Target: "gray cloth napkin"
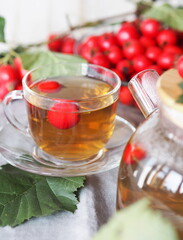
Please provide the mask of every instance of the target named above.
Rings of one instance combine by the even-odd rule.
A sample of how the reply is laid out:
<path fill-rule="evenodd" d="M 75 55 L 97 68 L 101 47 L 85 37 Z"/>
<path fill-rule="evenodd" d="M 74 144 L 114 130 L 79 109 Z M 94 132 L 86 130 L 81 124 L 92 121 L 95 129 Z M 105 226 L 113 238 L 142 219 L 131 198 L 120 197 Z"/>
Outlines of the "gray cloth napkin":
<path fill-rule="evenodd" d="M 100 227 L 102 225 L 110 218 L 115 211 L 117 172 L 117 168 L 104 173 L 88 176 L 87 177 L 86 184 L 84 188 L 80 191 L 79 198 L 79 204 L 77 205 L 77 209 L 74 213 L 63 211 L 57 212 L 49 216 L 36 218 L 33 218 L 18 226 L 13 228 L 8 226 L 4 227 L 0 227 L 0 239 L 3 240 L 60 240 L 64 239 L 71 240 L 73 239 L 78 240 L 90 240 Z M 0 163 L 6 163 L 1 157 Z"/>

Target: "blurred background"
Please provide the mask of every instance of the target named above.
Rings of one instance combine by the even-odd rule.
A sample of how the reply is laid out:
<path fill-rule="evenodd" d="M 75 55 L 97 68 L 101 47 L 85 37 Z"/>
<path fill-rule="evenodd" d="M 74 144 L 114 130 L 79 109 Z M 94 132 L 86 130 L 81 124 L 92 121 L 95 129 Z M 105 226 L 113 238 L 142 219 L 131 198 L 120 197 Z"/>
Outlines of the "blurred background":
<path fill-rule="evenodd" d="M 6 26 L 5 30 L 6 38 L 8 42 L 28 43 L 33 43 L 47 39 L 48 34 L 53 32 L 58 33 L 62 32 L 68 29 L 67 16 L 69 19 L 71 24 L 73 25 L 100 18 L 116 15 L 129 11 L 133 11 L 135 6 L 134 1 L 120 0 L 53 0 L 0 0 L 0 16 L 3 16 L 6 20 Z"/>
<path fill-rule="evenodd" d="M 50 33 L 60 33 L 68 29 L 68 17 L 71 24 L 72 25 L 80 24 L 87 21 L 91 21 L 110 16 L 118 15 L 126 12 L 130 12 L 134 10 L 136 1 L 130 0 L 30 0 L 0 0 L 0 15 L 6 19 L 6 24 L 5 31 L 6 41 L 10 43 L 25 43 L 23 44 L 33 43 L 45 40 Z M 174 0 L 169 1 L 163 1 L 171 3 L 175 5 L 180 3 L 182 1 Z M 157 2 L 163 2 L 162 0 Z"/>

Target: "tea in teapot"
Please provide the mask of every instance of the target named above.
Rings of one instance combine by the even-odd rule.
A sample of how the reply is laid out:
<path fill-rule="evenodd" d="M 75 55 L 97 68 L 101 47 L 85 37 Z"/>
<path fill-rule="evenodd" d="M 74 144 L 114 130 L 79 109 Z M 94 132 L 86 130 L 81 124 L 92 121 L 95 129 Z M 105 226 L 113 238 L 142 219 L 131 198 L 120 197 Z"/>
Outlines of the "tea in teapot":
<path fill-rule="evenodd" d="M 147 70 L 139 73 L 130 80 L 129 87 L 133 95 L 146 119 L 137 129 L 127 144 L 125 149 L 123 155 L 119 169 L 118 178 L 117 201 L 117 209 L 123 208 L 133 203 L 140 198 L 147 197 L 151 199 L 153 208 L 157 209 L 162 211 L 163 215 L 170 219 L 177 229 L 183 240 L 183 80 L 175 69 L 170 69 L 159 76 L 151 71 Z"/>

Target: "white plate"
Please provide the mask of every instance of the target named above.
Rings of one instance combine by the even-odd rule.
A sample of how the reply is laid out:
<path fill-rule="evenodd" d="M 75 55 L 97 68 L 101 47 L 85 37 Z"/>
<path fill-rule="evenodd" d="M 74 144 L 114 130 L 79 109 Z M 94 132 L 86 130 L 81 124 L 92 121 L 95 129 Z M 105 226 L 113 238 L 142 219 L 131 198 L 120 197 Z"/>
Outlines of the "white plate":
<path fill-rule="evenodd" d="M 115 122 L 115 127 L 114 132 L 111 139 L 108 143 L 105 148 L 104 154 L 100 158 L 95 161 L 79 165 L 71 166 L 72 165 L 59 166 L 52 164 L 47 164 L 48 159 L 42 159 L 42 162 L 38 162 L 34 157 L 33 153 L 36 146 L 32 138 L 24 135 L 8 123 L 1 128 L 0 133 L 0 152 L 4 159 L 10 164 L 20 169 L 33 173 L 41 175 L 54 176 L 81 176 L 99 173 L 118 167 L 120 162 L 123 150 L 127 142 L 135 129 L 131 124 L 121 117 L 117 116 Z"/>

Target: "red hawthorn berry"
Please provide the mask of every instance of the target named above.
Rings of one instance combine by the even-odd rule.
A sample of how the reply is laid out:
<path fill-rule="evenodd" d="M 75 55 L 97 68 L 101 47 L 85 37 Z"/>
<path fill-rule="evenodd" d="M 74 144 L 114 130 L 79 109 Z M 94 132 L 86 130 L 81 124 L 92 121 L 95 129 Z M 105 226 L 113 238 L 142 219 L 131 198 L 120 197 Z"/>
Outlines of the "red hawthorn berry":
<path fill-rule="evenodd" d="M 123 55 L 123 53 L 121 49 L 120 48 L 120 47 L 113 45 L 115 46 L 111 46 L 106 52 L 105 50 L 105 54 L 108 59 L 112 64 L 116 64 L 122 59 Z"/>
<path fill-rule="evenodd" d="M 62 38 L 58 37 L 60 35 L 56 34 L 50 34 L 48 38 L 48 42 L 47 47 L 48 45 L 49 50 L 57 52 L 59 52 L 60 49 L 62 44 Z"/>
<path fill-rule="evenodd" d="M 132 74 L 134 71 L 134 69 L 131 61 L 127 59 L 123 59 L 117 63 L 116 67 L 124 76 L 128 76 Z"/>
<path fill-rule="evenodd" d="M 18 84 L 15 88 L 15 90 L 23 90 L 23 88 L 22 84 Z"/>
<path fill-rule="evenodd" d="M 103 67 L 110 68 L 110 63 L 106 56 L 104 54 L 100 53 L 96 54 L 95 56 L 91 58 L 90 63 L 101 66 Z"/>
<path fill-rule="evenodd" d="M 157 62 L 158 66 L 162 67 L 161 68 L 166 70 L 171 68 L 174 67 L 174 66 L 177 56 L 176 54 L 168 52 L 163 52 L 159 57 Z"/>
<path fill-rule="evenodd" d="M 76 41 L 77 40 L 71 37 L 64 37 L 62 43 L 61 47 L 60 48 L 60 52 L 67 54 L 73 54 L 74 52 L 74 48 Z"/>
<path fill-rule="evenodd" d="M 132 26 L 134 25 L 128 25 L 128 27 L 126 23 L 124 27 L 123 24 L 118 31 L 116 35 L 118 43 L 122 46 L 123 46 L 123 44 L 127 41 L 128 41 L 132 40 L 137 39 L 139 38 L 139 34 L 136 28 L 137 27 Z"/>
<path fill-rule="evenodd" d="M 142 160 L 146 157 L 146 153 L 144 149 L 143 149 L 139 146 L 136 144 L 132 144 L 128 143 L 126 147 L 123 154 L 123 161 L 128 165 L 130 165 L 136 163 L 141 160 Z"/>
<path fill-rule="evenodd" d="M 123 50 L 124 55 L 127 59 L 131 59 L 130 60 L 139 55 L 143 54 L 144 50 L 143 46 L 141 44 L 138 40 L 130 40 L 132 41 L 128 41 L 124 43 Z"/>
<path fill-rule="evenodd" d="M 154 46 L 147 48 L 147 49 L 145 53 L 145 56 L 149 59 L 154 62 L 157 62 L 158 57 L 160 56 L 162 52 L 161 48 L 156 46 Z"/>
<path fill-rule="evenodd" d="M 116 42 L 116 38 L 114 34 L 110 32 L 107 32 L 99 36 L 98 40 L 98 44 L 100 48 L 100 49 L 104 51 L 110 49 L 112 46 L 116 46 L 117 40 Z"/>
<path fill-rule="evenodd" d="M 50 80 L 46 80 L 48 81 L 43 81 L 38 84 L 38 90 L 41 92 L 50 93 L 54 93 L 60 91 L 63 86 L 59 83 L 56 81 Z"/>
<path fill-rule="evenodd" d="M 19 84 L 19 76 L 15 68 L 12 66 L 8 64 L 4 64 L 6 65 L 1 65 L 0 68 L 0 85 L 4 86 L 10 91 L 14 89 L 17 84 Z"/>
<path fill-rule="evenodd" d="M 21 84 L 22 82 L 22 80 L 24 76 L 28 71 L 23 68 L 23 65 L 21 59 L 18 57 L 16 57 L 13 62 L 14 69 L 16 70 L 18 76 L 18 80 L 19 80 L 18 84 Z M 31 78 L 30 74 L 29 76 L 29 80 Z"/>
<path fill-rule="evenodd" d="M 79 108 L 77 104 L 78 103 L 71 102 L 68 100 L 59 100 L 62 102 L 55 103 L 48 112 L 47 115 L 49 123 L 55 127 L 59 129 L 68 129 L 74 127 L 80 120 Z"/>
<path fill-rule="evenodd" d="M 183 55 L 181 55 L 178 60 L 177 63 L 176 67 L 178 71 L 180 76 L 183 78 Z"/>
<path fill-rule="evenodd" d="M 98 47 L 90 47 L 86 45 L 83 45 L 81 49 L 80 50 L 80 56 L 84 58 L 85 59 L 90 62 L 91 59 L 95 56 L 100 53 L 100 51 Z"/>
<path fill-rule="evenodd" d="M 155 40 L 151 38 L 145 36 L 141 36 L 139 40 L 139 41 L 143 47 L 147 48 L 150 47 L 157 45 L 156 44 Z"/>
<path fill-rule="evenodd" d="M 159 32 L 161 28 L 161 23 L 158 21 L 154 19 L 148 18 L 150 19 L 146 19 L 142 21 L 140 25 L 140 29 L 143 35 L 144 35 L 151 38 L 155 38 Z"/>
<path fill-rule="evenodd" d="M 136 56 L 133 60 L 133 65 L 136 72 L 139 72 L 146 69 L 151 65 L 152 65 L 151 59 L 150 61 L 147 57 L 146 57 L 143 55 L 138 55 L 140 56 Z"/>
<path fill-rule="evenodd" d="M 120 89 L 119 99 L 122 104 L 127 105 L 133 105 L 134 101 L 134 99 L 129 89 L 128 90 L 128 86 L 122 86 Z"/>
<path fill-rule="evenodd" d="M 163 49 L 164 52 L 167 52 L 175 54 L 180 55 L 183 53 L 183 49 L 175 45 L 166 45 Z"/>
<path fill-rule="evenodd" d="M 99 42 L 99 36 L 93 35 L 88 37 L 87 37 L 84 42 L 84 45 L 90 47 L 98 47 L 99 45 L 98 40 Z"/>
<path fill-rule="evenodd" d="M 178 38 L 176 32 L 172 29 L 163 29 L 165 30 L 161 30 L 158 34 L 156 38 L 157 42 L 160 47 L 163 47 L 167 45 L 175 45 L 177 42 Z"/>
<path fill-rule="evenodd" d="M 136 21 L 136 20 L 132 21 L 124 21 L 121 26 L 121 28 L 124 28 L 122 29 L 127 28 L 127 29 L 131 27 L 133 28 L 136 28 L 138 24 Z"/>

